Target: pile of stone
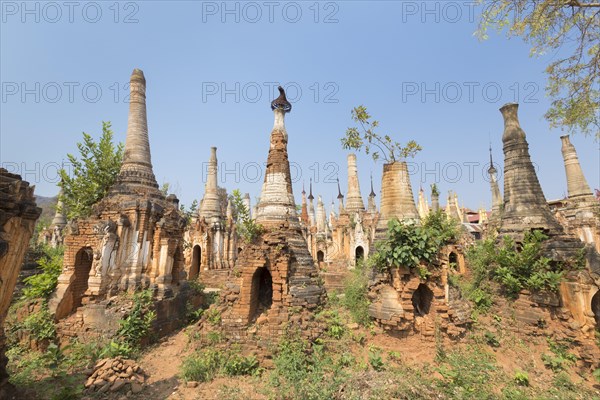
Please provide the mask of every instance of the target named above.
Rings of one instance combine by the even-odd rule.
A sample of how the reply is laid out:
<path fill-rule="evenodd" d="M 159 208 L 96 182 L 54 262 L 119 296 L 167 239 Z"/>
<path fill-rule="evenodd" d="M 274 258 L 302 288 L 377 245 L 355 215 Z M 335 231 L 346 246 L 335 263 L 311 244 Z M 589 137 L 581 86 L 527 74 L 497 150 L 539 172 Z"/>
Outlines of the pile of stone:
<path fill-rule="evenodd" d="M 127 393 L 127 395 L 139 393 L 143 390 L 143 385 L 146 380 L 146 375 L 140 366 L 132 360 L 117 357 L 113 359 L 101 359 L 95 365 L 92 373 L 87 380 L 85 384 L 85 394 L 114 392 Z"/>

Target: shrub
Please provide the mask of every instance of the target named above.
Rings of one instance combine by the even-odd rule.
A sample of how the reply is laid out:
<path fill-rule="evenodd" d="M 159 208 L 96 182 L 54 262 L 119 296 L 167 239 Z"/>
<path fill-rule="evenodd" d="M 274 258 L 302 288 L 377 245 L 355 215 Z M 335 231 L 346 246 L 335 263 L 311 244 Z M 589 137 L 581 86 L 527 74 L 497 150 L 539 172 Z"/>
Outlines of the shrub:
<path fill-rule="evenodd" d="M 341 339 L 345 332 L 345 327 L 343 322 L 337 311 L 331 310 L 326 310 L 319 314 L 319 317 L 322 318 L 327 326 L 327 335 L 335 339 Z"/>
<path fill-rule="evenodd" d="M 237 348 L 226 352 L 219 349 L 207 349 L 196 352 L 182 361 L 181 374 L 184 380 L 189 381 L 207 382 L 213 380 L 216 376 L 223 375 L 227 376 L 250 375 L 254 373 L 258 370 L 258 362 L 255 356 L 242 356 Z"/>
<path fill-rule="evenodd" d="M 276 398 L 312 400 L 328 400 L 335 397 L 341 384 L 345 378 L 342 368 L 345 362 L 349 362 L 349 355 L 335 363 L 326 352 L 323 346 L 317 343 L 312 346 L 297 337 L 288 335 L 280 342 L 273 360 L 274 367 L 269 380 L 270 384 L 276 391 Z"/>
<path fill-rule="evenodd" d="M 487 331 L 489 332 L 485 332 L 484 337 L 486 343 L 490 346 L 495 348 L 500 347 L 500 343 L 496 336 L 491 332 Z"/>
<path fill-rule="evenodd" d="M 239 189 L 235 189 L 230 197 L 230 201 L 232 201 L 234 208 L 234 219 L 235 217 L 237 231 L 244 242 L 249 243 L 259 236 L 264 230 L 262 226 L 256 223 L 254 219 L 251 217 L 250 212 L 246 205 Z"/>
<path fill-rule="evenodd" d="M 42 273 L 30 276 L 24 279 L 25 286 L 23 290 L 23 298 L 29 299 L 48 298 L 57 286 L 58 278 L 62 271 L 64 248 L 61 246 L 54 248 L 43 244 L 42 249 L 43 255 L 38 262 L 39 267 L 42 271 Z"/>
<path fill-rule="evenodd" d="M 473 270 L 473 287 L 478 289 L 486 280 L 493 280 L 499 283 L 508 297 L 516 297 L 521 290 L 526 289 L 533 291 L 546 290 L 557 291 L 563 275 L 562 264 L 552 264 L 550 259 L 542 256 L 542 246 L 547 237 L 541 231 L 535 230 L 525 234 L 523 242 L 519 249 L 511 238 L 507 236 L 503 238 L 500 244 L 496 246 L 492 239 L 482 241 L 469 249 L 467 253 L 467 258 Z"/>
<path fill-rule="evenodd" d="M 516 383 L 521 386 L 529 386 L 529 378 L 527 373 L 522 371 L 517 371 L 515 374 L 514 379 L 515 383 Z"/>
<path fill-rule="evenodd" d="M 481 392 L 485 392 L 493 374 L 496 370 L 495 361 L 491 354 L 487 353 L 482 348 L 470 347 L 465 350 L 458 350 L 448 353 L 444 359 L 444 361 L 437 369 L 444 378 L 446 384 L 444 388 L 452 398 L 480 398 L 472 396 Z M 471 396 L 460 396 L 459 393 L 469 393 Z"/>
<path fill-rule="evenodd" d="M 556 341 L 551 338 L 547 339 L 551 353 L 546 353 L 542 354 L 542 360 L 545 366 L 555 372 L 561 371 L 565 369 L 567 364 L 572 364 L 576 362 L 577 358 L 573 353 L 569 353 L 569 343 L 566 341 Z"/>
<path fill-rule="evenodd" d="M 135 293 L 133 297 L 133 307 L 127 316 L 119 322 L 120 327 L 116 335 L 121 341 L 113 345 L 109 345 L 110 351 L 116 350 L 118 346 L 127 353 L 131 348 L 131 354 L 138 350 L 142 340 L 149 335 L 153 321 L 156 319 L 156 312 L 152 310 L 153 300 L 153 296 L 151 290 L 142 290 Z"/>
<path fill-rule="evenodd" d="M 382 371 L 386 368 L 384 368 L 384 363 L 381 355 L 381 351 L 378 348 L 372 347 L 369 348 L 368 359 L 369 363 L 374 370 L 378 372 Z"/>
<path fill-rule="evenodd" d="M 205 311 L 206 319 L 211 325 L 216 325 L 220 324 L 221 320 L 221 315 L 220 311 L 216 308 L 210 308 L 206 312 Z"/>
<path fill-rule="evenodd" d="M 364 326 L 368 325 L 370 322 L 370 317 L 368 311 L 369 305 L 369 301 L 367 296 L 368 292 L 368 282 L 367 269 L 363 263 L 358 263 L 354 269 L 350 271 L 350 272 L 344 281 L 344 296 L 342 303 L 349 312 L 354 322 Z"/>

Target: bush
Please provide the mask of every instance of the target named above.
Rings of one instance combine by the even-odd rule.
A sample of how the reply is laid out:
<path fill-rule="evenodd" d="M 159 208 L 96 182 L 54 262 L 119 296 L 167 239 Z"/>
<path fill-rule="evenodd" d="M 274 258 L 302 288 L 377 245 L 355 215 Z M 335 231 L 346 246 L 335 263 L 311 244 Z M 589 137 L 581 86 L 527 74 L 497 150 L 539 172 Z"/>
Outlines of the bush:
<path fill-rule="evenodd" d="M 141 343 L 144 338 L 148 337 L 153 322 L 156 318 L 156 312 L 151 309 L 153 304 L 153 294 L 149 289 L 136 292 L 133 297 L 133 307 L 127 316 L 119 322 L 120 327 L 116 334 L 120 341 L 109 344 L 108 352 L 111 353 L 114 351 L 118 352 L 129 353 L 129 357 L 138 350 Z"/>
<path fill-rule="evenodd" d="M 344 335 L 345 331 L 345 327 L 343 322 L 337 311 L 330 310 L 326 310 L 319 314 L 319 317 L 322 318 L 327 326 L 327 335 L 335 339 L 341 339 Z"/>
<path fill-rule="evenodd" d="M 550 259 L 542 256 L 542 250 L 543 242 L 548 238 L 541 231 L 535 230 L 525 234 L 523 242 L 519 249 L 511 238 L 507 236 L 503 238 L 501 242 L 497 247 L 492 239 L 485 240 L 470 248 L 467 253 L 467 258 L 473 270 L 473 287 L 478 289 L 485 281 L 492 280 L 498 282 L 507 296 L 512 298 L 516 297 L 521 290 L 526 289 L 533 291 L 547 290 L 552 291 L 557 291 L 563 275 L 562 264 L 552 265 Z"/>
<path fill-rule="evenodd" d="M 181 374 L 184 380 L 188 381 L 207 382 L 211 381 L 217 376 L 222 375 L 229 376 L 250 375 L 254 373 L 258 370 L 258 362 L 255 356 L 242 356 L 237 348 L 227 352 L 217 349 L 207 349 L 195 353 L 185 359 L 182 364 L 181 370 Z"/>
<path fill-rule="evenodd" d="M 444 378 L 445 383 L 444 388 L 449 396 L 453 398 L 480 398 L 477 394 L 487 392 L 487 387 L 496 369 L 495 361 L 492 355 L 480 348 L 470 347 L 465 351 L 458 350 L 448 353 L 444 359 L 444 361 L 437 369 Z"/>
<path fill-rule="evenodd" d="M 19 327 L 13 327 L 13 329 L 20 328 L 28 331 L 32 338 L 42 341 L 43 340 L 53 340 L 56 335 L 56 330 L 54 320 L 49 311 L 46 303 L 43 303 L 40 310 L 27 316 Z"/>
<path fill-rule="evenodd" d="M 378 348 L 372 347 L 369 348 L 368 359 L 369 363 L 374 370 L 378 372 L 382 371 L 386 368 L 384 368 L 384 363 L 381 355 L 381 351 Z"/>
<path fill-rule="evenodd" d="M 273 360 L 274 368 L 270 378 L 270 384 L 276 391 L 276 398 L 312 400 L 328 400 L 334 398 L 345 377 L 342 370 L 343 363 L 349 362 L 348 355 L 342 356 L 337 364 L 325 351 L 324 347 L 319 344 L 315 344 L 311 347 L 308 343 L 296 337 L 285 336 L 280 343 Z"/>
<path fill-rule="evenodd" d="M 54 248 L 43 244 L 42 249 L 43 255 L 38 262 L 39 267 L 42 271 L 42 273 L 30 276 L 24 279 L 25 286 L 22 297 L 26 299 L 35 299 L 40 298 L 47 299 L 52 293 L 57 286 L 58 278 L 62 271 L 64 248 L 61 246 Z"/>
<path fill-rule="evenodd" d="M 547 339 L 551 353 L 542 354 L 542 360 L 545 366 L 555 372 L 564 370 L 568 364 L 574 364 L 578 358 L 573 354 L 569 352 L 569 342 L 565 341 L 556 341 L 550 338 Z"/>
<path fill-rule="evenodd" d="M 344 297 L 342 301 L 343 306 L 349 311 L 354 322 L 364 326 L 368 325 L 370 322 L 370 317 L 368 312 L 369 304 L 370 304 L 367 296 L 368 292 L 368 282 L 367 269 L 363 263 L 357 263 L 356 267 L 352 270 L 350 272 L 344 281 Z"/>
<path fill-rule="evenodd" d="M 527 373 L 522 371 L 517 371 L 515 374 L 514 380 L 518 385 L 523 386 L 529 386 L 529 378 Z"/>

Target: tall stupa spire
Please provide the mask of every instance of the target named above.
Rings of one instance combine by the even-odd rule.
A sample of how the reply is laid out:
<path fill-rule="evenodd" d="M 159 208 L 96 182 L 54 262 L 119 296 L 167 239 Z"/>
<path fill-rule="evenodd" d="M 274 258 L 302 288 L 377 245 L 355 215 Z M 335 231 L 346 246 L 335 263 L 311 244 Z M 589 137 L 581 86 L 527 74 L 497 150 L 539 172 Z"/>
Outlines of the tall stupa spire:
<path fill-rule="evenodd" d="M 489 151 L 490 161 L 490 166 L 488 169 L 488 173 L 490 177 L 490 184 L 492 196 L 492 222 L 498 222 L 500 218 L 500 214 L 502 210 L 502 203 L 503 199 L 500 191 L 497 179 L 497 171 L 494 165 L 492 155 L 492 148 L 490 143 Z"/>
<path fill-rule="evenodd" d="M 67 224 L 67 220 L 65 216 L 65 208 L 62 199 L 64 192 L 62 188 L 62 178 L 61 183 L 54 217 L 51 223 L 52 226 L 57 226 L 62 229 Z"/>
<path fill-rule="evenodd" d="M 530 158 L 529 149 L 525 133 L 521 128 L 518 117 L 518 104 L 510 103 L 503 106 L 500 110 L 504 119 L 503 147 L 505 163 L 504 176 L 504 208 L 499 233 L 521 235 L 526 229 L 545 229 L 554 234 L 562 233 L 562 228 L 552 215 L 540 185 L 533 165 Z"/>
<path fill-rule="evenodd" d="M 338 193 L 337 197 L 339 204 L 339 210 L 340 216 L 344 211 L 344 197 L 341 191 L 340 182 L 339 183 L 339 178 L 336 178 L 337 182 Z"/>
<path fill-rule="evenodd" d="M 207 178 L 205 185 L 205 191 L 199 210 L 199 216 L 208 220 L 213 219 L 218 219 L 222 217 L 220 197 L 218 191 L 217 174 L 218 174 L 217 149 L 216 147 L 211 147 L 211 151 L 209 161 L 208 163 Z"/>
<path fill-rule="evenodd" d="M 299 227 L 296 209 L 293 194 L 287 149 L 288 137 L 285 127 L 285 114 L 291 111 L 292 106 L 287 100 L 283 88 L 279 87 L 280 96 L 271 103 L 271 108 L 274 113 L 274 125 L 270 137 L 270 145 L 265 176 L 259 202 L 257 206 L 256 219 L 257 223 L 265 226 L 270 225 L 277 225 L 284 221 L 288 221 L 292 227 Z"/>
<path fill-rule="evenodd" d="M 364 204 L 360 190 L 357 167 L 356 155 L 352 153 L 347 155 L 348 190 L 346 204 L 346 211 L 351 212 L 357 212 L 365 210 Z"/>
<path fill-rule="evenodd" d="M 130 92 L 128 125 L 122 163 L 115 187 L 113 191 L 158 194 L 160 193 L 152 167 L 148 131 L 146 108 L 146 81 L 143 72 L 139 69 L 134 69 L 130 79 Z"/>
<path fill-rule="evenodd" d="M 592 192 L 583 173 L 575 148 L 570 141 L 569 135 L 561 136 L 562 145 L 561 149 L 564 161 L 567 182 L 568 194 L 569 199 L 574 200 L 587 199 L 593 199 Z"/>
<path fill-rule="evenodd" d="M 370 180 L 370 188 L 371 190 L 368 199 L 368 210 L 371 214 L 372 213 L 376 212 L 377 209 L 375 201 L 376 194 L 375 193 L 373 185 L 373 177 L 371 173 Z"/>
<path fill-rule="evenodd" d="M 306 193 L 304 188 L 304 184 L 303 182 L 303 186 L 301 194 L 302 194 L 301 213 L 301 220 L 306 227 L 309 223 L 309 220 L 307 204 Z"/>
<path fill-rule="evenodd" d="M 309 201 L 309 207 L 308 212 L 310 225 L 313 226 L 316 224 L 315 210 L 314 205 L 314 197 L 312 191 L 312 178 L 310 178 L 309 191 L 308 199 Z"/>

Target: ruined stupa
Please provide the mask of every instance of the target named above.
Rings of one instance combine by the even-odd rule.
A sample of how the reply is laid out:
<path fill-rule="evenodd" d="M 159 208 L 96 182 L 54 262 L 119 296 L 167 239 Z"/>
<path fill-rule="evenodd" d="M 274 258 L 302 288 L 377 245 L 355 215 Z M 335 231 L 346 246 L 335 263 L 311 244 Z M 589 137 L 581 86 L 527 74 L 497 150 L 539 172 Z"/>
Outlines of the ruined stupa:
<path fill-rule="evenodd" d="M 324 290 L 318 280 L 317 271 L 302 233 L 293 196 L 287 148 L 288 138 L 284 122 L 285 114 L 291 110 L 291 104 L 287 101 L 284 90 L 280 87 L 280 96 L 272 102 L 271 107 L 274 113 L 274 126 L 270 136 L 270 145 L 265 176 L 259 202 L 256 208 L 256 223 L 262 227 L 262 232 L 252 241 L 244 247 L 236 263 L 236 269 L 240 272 L 239 288 L 233 290 L 239 293 L 229 310 L 223 313 L 223 321 L 227 331 L 238 332 L 250 323 L 257 323 L 260 336 L 276 337 L 282 333 L 292 316 L 292 308 L 301 313 L 313 310 L 321 303 Z M 303 329 L 303 334 L 311 336 L 311 329 Z"/>
<path fill-rule="evenodd" d="M 565 209 L 561 211 L 566 221 L 566 230 L 570 233 L 579 238 L 582 242 L 594 244 L 596 251 L 600 252 L 600 202 L 594 197 L 581 168 L 575 147 L 570 141 L 569 135 L 561 136 L 562 148 L 561 148 L 564 161 L 568 192 L 568 196 Z"/>
<path fill-rule="evenodd" d="M 504 156 L 504 204 L 499 232 L 500 235 L 510 235 L 517 239 L 521 238 L 524 232 L 528 230 L 539 229 L 549 234 L 556 235 L 562 233 L 563 229 L 553 216 L 548 205 L 529 155 L 529 148 L 525 133 L 521 128 L 518 117 L 518 104 L 510 103 L 503 106 L 500 110 L 504 119 L 504 132 L 502 137 Z"/>
<path fill-rule="evenodd" d="M 389 221 L 395 218 L 401 221 L 419 221 L 419 215 L 414 198 L 408 170 L 408 164 L 404 161 L 397 161 L 384 164 L 382 177 L 381 192 L 380 215 L 376 230 L 376 239 L 379 240 L 385 238 Z"/>
<path fill-rule="evenodd" d="M 363 199 L 360 190 L 357 165 L 356 159 L 356 155 L 352 153 L 347 156 L 348 189 L 345 210 L 350 213 L 353 212 L 359 212 L 365 210 Z"/>
<path fill-rule="evenodd" d="M 497 169 L 495 168 L 492 156 L 492 149 L 490 144 L 489 152 L 490 154 L 490 165 L 487 172 L 489 176 L 490 182 L 490 187 L 492 196 L 492 200 L 491 217 L 488 223 L 488 225 L 492 230 L 496 230 L 500 222 L 503 209 L 503 202 L 502 195 L 500 191 L 497 176 Z"/>
<path fill-rule="evenodd" d="M 142 70 L 134 69 L 130 82 L 130 99 L 128 125 L 122 165 L 118 177 L 106 196 L 93 206 L 90 216 L 72 221 L 66 227 L 64 264 L 57 286 L 48 306 L 58 320 L 76 311 L 78 307 L 96 301 L 118 292 L 152 286 L 161 297 L 169 297 L 173 292 L 174 287 L 184 275 L 183 244 L 183 230 L 186 222 L 179 212 L 178 200 L 173 194 L 165 197 L 158 188 L 152 167 L 146 113 L 146 81 Z"/>

